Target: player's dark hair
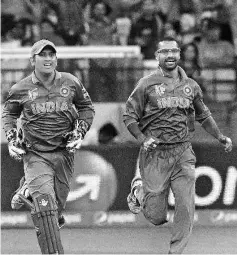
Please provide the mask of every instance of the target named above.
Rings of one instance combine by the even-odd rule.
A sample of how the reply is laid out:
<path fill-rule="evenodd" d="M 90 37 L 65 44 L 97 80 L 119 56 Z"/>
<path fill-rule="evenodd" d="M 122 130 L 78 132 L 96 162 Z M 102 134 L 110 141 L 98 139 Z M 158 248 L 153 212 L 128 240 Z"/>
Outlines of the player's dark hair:
<path fill-rule="evenodd" d="M 171 41 L 175 41 L 178 46 L 179 47 L 180 47 L 179 42 L 178 43 L 177 39 L 174 39 L 176 38 L 169 36 L 164 37 L 161 41 L 159 41 L 157 45 L 157 49 L 159 49 L 159 46 L 161 42 Z"/>

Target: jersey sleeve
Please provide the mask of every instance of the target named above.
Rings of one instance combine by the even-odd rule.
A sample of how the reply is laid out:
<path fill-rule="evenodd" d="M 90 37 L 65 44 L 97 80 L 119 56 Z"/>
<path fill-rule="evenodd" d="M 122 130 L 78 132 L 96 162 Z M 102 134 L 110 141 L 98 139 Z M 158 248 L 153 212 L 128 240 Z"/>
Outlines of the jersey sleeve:
<path fill-rule="evenodd" d="M 139 123 L 143 115 L 143 113 L 145 105 L 145 82 L 142 78 L 138 83 L 133 91 L 129 97 L 126 103 L 125 111 L 123 115 L 123 119 L 126 126 L 127 126 L 132 123 L 135 122 Z"/>
<path fill-rule="evenodd" d="M 211 113 L 209 109 L 205 104 L 203 100 L 203 93 L 199 85 L 195 82 L 194 93 L 194 99 L 193 103 L 195 111 L 195 120 L 201 123 L 204 120 L 208 117 L 211 116 Z"/>
<path fill-rule="evenodd" d="M 87 91 L 84 87 L 82 83 L 75 77 L 74 76 L 75 88 L 75 95 L 73 101 L 74 104 L 78 112 L 79 116 L 79 120 L 83 120 L 89 124 L 91 126 L 92 123 L 94 118 L 95 112 L 91 99 Z"/>
<path fill-rule="evenodd" d="M 18 85 L 13 85 L 10 90 L 9 93 L 9 94 L 3 107 L 2 116 L 2 122 L 4 131 L 6 132 L 13 128 L 16 128 L 17 126 L 17 120 L 20 116 L 23 108 L 22 103 L 22 96 L 20 91 L 17 86 Z"/>

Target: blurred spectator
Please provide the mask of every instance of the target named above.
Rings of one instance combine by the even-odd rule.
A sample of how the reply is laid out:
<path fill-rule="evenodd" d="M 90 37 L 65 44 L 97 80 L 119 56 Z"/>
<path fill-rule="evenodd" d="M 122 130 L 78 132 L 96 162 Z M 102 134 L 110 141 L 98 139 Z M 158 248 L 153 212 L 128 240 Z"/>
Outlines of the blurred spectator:
<path fill-rule="evenodd" d="M 180 65 L 185 71 L 188 77 L 189 77 L 195 80 L 200 86 L 201 87 L 204 94 L 205 99 L 206 97 L 206 90 L 204 86 L 203 85 L 203 78 L 201 72 L 201 67 L 199 63 L 199 57 L 200 59 L 198 47 L 195 42 L 191 42 L 183 45 L 182 44 L 181 50 L 180 61 Z"/>
<path fill-rule="evenodd" d="M 198 35 L 197 31 L 197 27 L 195 13 L 182 13 L 180 19 L 180 32 L 182 39 L 182 43 L 185 44 L 192 42 L 197 35 Z"/>
<path fill-rule="evenodd" d="M 23 46 L 31 45 L 34 40 L 34 35 L 33 26 L 32 28 L 33 23 L 32 21 L 26 18 L 22 18 L 18 20 L 14 19 L 14 17 L 11 17 L 10 20 L 8 18 L 4 17 L 2 20 L 2 29 L 3 27 L 1 39 L 2 40 L 1 45 L 1 47 L 6 48 L 20 47 Z M 7 22 L 7 24 L 4 23 Z"/>
<path fill-rule="evenodd" d="M 168 22 L 168 21 L 164 24 L 163 33 L 163 38 L 167 37 L 171 37 L 176 39 L 181 45 L 182 42 L 182 38 L 180 34 L 180 26 L 179 22 Z"/>
<path fill-rule="evenodd" d="M 48 1 L 44 0 L 43 1 L 39 0 L 24 0 L 25 8 L 28 14 L 31 18 L 33 22 L 33 25 L 32 25 L 34 33 L 34 42 L 39 40 L 42 38 L 41 33 L 41 23 L 44 18 L 44 13 L 48 6 Z"/>
<path fill-rule="evenodd" d="M 230 24 L 230 10 L 227 6 L 227 2 L 229 2 L 229 0 L 200 0 L 193 0 L 194 4 L 195 2 L 195 7 L 197 15 L 196 17 L 199 24 L 201 23 L 203 19 L 211 19 L 217 21 L 220 25 L 221 32 L 220 39 L 230 41 L 228 42 L 233 42 L 232 31 Z"/>
<path fill-rule="evenodd" d="M 17 40 L 15 37 L 13 30 L 16 25 L 16 23 L 14 19 L 14 15 L 10 14 L 3 14 L 1 18 L 1 47 L 7 48 L 10 47 L 16 47 L 21 45 L 21 42 L 19 41 L 19 37 Z"/>
<path fill-rule="evenodd" d="M 95 3 L 91 8 L 91 16 L 87 27 L 85 44 L 88 45 L 113 45 L 118 44 L 116 30 L 116 24 L 112 22 L 112 21 L 109 17 L 110 13 L 112 10 L 110 6 L 101 0 L 100 2 Z"/>
<path fill-rule="evenodd" d="M 229 11 L 229 20 L 232 33 L 232 36 L 235 47 L 235 54 L 237 57 L 237 25 L 236 27 L 237 21 L 237 1 L 235 0 L 225 0 L 222 2 L 224 2 L 226 7 Z"/>
<path fill-rule="evenodd" d="M 128 43 L 128 37 L 130 33 L 131 28 L 131 24 L 132 22 L 129 16 L 128 10 L 126 9 L 122 9 L 120 15 L 119 14 L 115 21 L 117 29 L 117 31 L 118 41 L 120 45 L 127 45 Z"/>
<path fill-rule="evenodd" d="M 51 4 L 46 11 L 45 16 L 45 20 L 50 22 L 52 27 L 54 30 L 54 35 L 55 39 L 59 39 L 58 37 L 60 37 L 59 43 L 58 45 L 69 45 L 67 46 L 84 45 L 83 36 L 85 33 L 85 24 L 81 18 L 82 22 L 78 24 L 76 30 L 73 26 L 71 27 L 70 27 L 68 22 L 64 22 L 60 17 L 61 17 L 60 11 L 57 5 L 57 7 Z M 63 39 L 63 42 L 60 41 Z"/>
<path fill-rule="evenodd" d="M 175 22 L 179 21 L 182 14 L 185 13 L 192 13 L 195 11 L 193 1 L 196 1 L 194 0 L 159 0 L 159 5 L 163 6 L 162 9 L 163 9 L 163 13 L 167 16 L 167 21 L 170 22 Z"/>
<path fill-rule="evenodd" d="M 230 42 L 223 40 L 220 39 L 221 30 L 220 26 L 216 21 L 212 20 L 208 20 L 204 19 L 202 23 L 202 30 L 201 39 L 198 45 L 200 55 L 200 59 L 201 67 L 209 67 L 211 68 L 221 66 L 227 66 L 233 64 L 234 60 L 234 47 Z"/>
<path fill-rule="evenodd" d="M 42 27 L 42 22 L 46 20 L 50 21 L 56 31 L 54 33 L 60 33 L 64 40 L 67 45 L 73 45 L 82 44 L 80 34 L 82 32 L 81 28 L 84 24 L 83 15 L 83 6 L 86 1 L 84 0 L 76 1 L 78 0 L 24 0 L 20 0 L 24 11 L 22 14 L 23 17 L 29 17 L 33 21 L 32 26 L 34 38 L 33 37 L 34 42 L 42 38 L 43 37 L 41 29 Z M 16 8 L 19 5 L 15 4 Z M 49 23 L 47 26 L 49 27 Z"/>
<path fill-rule="evenodd" d="M 201 68 L 199 62 L 199 53 L 198 48 L 196 44 L 192 42 L 190 42 L 190 43 L 182 45 L 181 50 L 181 54 L 180 65 L 186 72 L 188 77 L 189 77 L 195 80 L 199 83 L 201 74 Z"/>
<path fill-rule="evenodd" d="M 47 21 L 46 19 L 41 22 L 41 38 L 47 39 L 55 43 L 56 45 L 61 46 L 65 45 L 65 43 L 63 39 L 60 35 L 56 33 L 54 25 L 48 20 Z"/>
<path fill-rule="evenodd" d="M 46 17 L 44 18 L 48 20 L 55 26 L 57 26 L 59 23 L 59 16 L 57 11 L 56 11 L 54 6 L 49 6 L 46 11 L 44 15 Z"/>
<path fill-rule="evenodd" d="M 6 34 L 9 30 L 12 30 L 15 25 L 15 21 L 14 16 L 13 14 L 6 14 L 2 13 L 1 18 L 1 36 L 2 40 L 0 41 L 4 41 L 4 38 Z"/>
<path fill-rule="evenodd" d="M 31 20 L 27 18 L 22 18 L 17 21 L 17 26 L 23 27 L 22 28 L 22 33 L 23 31 L 22 38 L 22 46 L 30 46 L 34 43 L 36 35 L 35 36 L 34 26 L 34 22 Z"/>
<path fill-rule="evenodd" d="M 116 94 L 114 90 L 116 90 L 116 79 L 115 60 L 111 58 L 102 58 L 100 59 L 90 59 L 89 79 L 90 79 L 88 91 L 91 97 L 94 102 L 105 102 L 116 101 Z M 118 43 L 118 38 L 116 32 L 116 25 L 109 17 L 112 10 L 110 6 L 106 3 L 102 1 L 98 1 L 91 5 L 91 13 L 90 18 L 88 22 L 88 27 L 85 36 L 85 44 L 98 46 L 99 45 L 114 45 Z"/>
<path fill-rule="evenodd" d="M 162 31 L 164 20 L 163 21 L 163 16 L 161 13 L 157 13 L 155 4 L 155 0 L 144 0 L 142 4 L 142 11 L 141 15 L 136 22 L 132 24 L 131 31 L 129 37 L 128 44 L 133 45 L 137 45 L 141 47 L 141 51 L 144 57 L 144 59 L 153 59 L 154 57 L 154 53 L 156 49 L 157 45 L 157 42 L 161 39 L 162 35 Z"/>
<path fill-rule="evenodd" d="M 86 30 L 85 29 L 84 8 L 83 8 L 86 1 L 82 0 L 83 1 L 78 1 L 74 0 L 66 1 L 62 0 L 58 5 L 57 2 L 51 5 L 51 11 L 47 15 L 47 19 L 52 20 L 50 21 L 54 22 L 56 32 L 63 38 L 66 45 L 71 46 L 77 45 L 81 45 L 85 44 L 85 34 Z"/>
<path fill-rule="evenodd" d="M 83 11 L 83 7 L 88 0 L 79 0 L 81 1 L 75 0 L 59 0 L 61 1 L 55 0 L 46 0 L 50 2 L 51 2 L 51 6 L 56 10 L 58 16 L 64 30 L 70 29 L 72 32 L 70 33 L 75 33 L 75 34 L 79 33 L 80 27 L 84 22 Z"/>

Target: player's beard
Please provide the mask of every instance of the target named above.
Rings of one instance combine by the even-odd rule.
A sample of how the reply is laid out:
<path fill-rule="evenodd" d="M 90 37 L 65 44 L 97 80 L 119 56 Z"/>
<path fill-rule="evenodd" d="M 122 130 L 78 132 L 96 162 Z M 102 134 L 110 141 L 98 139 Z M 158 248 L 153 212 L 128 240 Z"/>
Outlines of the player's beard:
<path fill-rule="evenodd" d="M 171 60 L 174 62 L 170 63 L 168 61 L 170 60 L 165 60 L 163 66 L 164 69 L 168 71 L 173 71 L 177 66 L 178 65 L 178 61 L 173 59 Z"/>

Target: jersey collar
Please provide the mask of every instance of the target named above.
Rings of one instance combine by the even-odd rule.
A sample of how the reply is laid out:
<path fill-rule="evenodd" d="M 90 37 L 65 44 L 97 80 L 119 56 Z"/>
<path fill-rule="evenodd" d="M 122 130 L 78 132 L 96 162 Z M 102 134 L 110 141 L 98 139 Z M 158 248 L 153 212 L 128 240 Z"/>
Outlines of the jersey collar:
<path fill-rule="evenodd" d="M 187 75 L 183 69 L 179 66 L 178 67 L 178 72 L 181 78 L 181 80 L 184 80 L 188 78 Z M 157 71 L 158 76 L 162 76 L 167 78 L 171 78 L 170 76 L 165 74 L 161 68 L 160 66 Z"/>
<path fill-rule="evenodd" d="M 40 82 L 36 76 L 34 71 L 33 70 L 31 77 L 32 75 L 32 82 L 35 84 L 40 83 Z M 55 70 L 56 74 L 55 77 L 55 81 L 61 78 L 62 74 L 61 76 L 61 73 Z"/>

